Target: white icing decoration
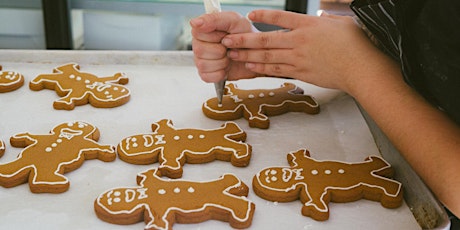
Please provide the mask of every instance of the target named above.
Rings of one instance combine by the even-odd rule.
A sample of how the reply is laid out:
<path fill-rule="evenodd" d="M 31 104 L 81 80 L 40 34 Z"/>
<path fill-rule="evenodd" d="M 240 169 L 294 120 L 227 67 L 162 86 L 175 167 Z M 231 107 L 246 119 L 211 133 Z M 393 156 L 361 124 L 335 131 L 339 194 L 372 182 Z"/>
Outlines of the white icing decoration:
<path fill-rule="evenodd" d="M 136 191 L 135 191 L 131 189 L 127 189 L 126 191 L 125 189 L 125 200 L 128 204 L 129 203 L 135 200 L 136 196 Z"/>
<path fill-rule="evenodd" d="M 259 96 L 259 97 L 263 98 L 265 96 L 264 93 L 260 93 Z"/>
<path fill-rule="evenodd" d="M 164 189 L 160 189 L 159 188 L 158 193 L 162 195 L 167 193 L 166 192 Z"/>
<path fill-rule="evenodd" d="M 189 187 L 187 191 L 190 193 L 194 193 L 195 191 L 196 190 L 192 187 Z"/>
<path fill-rule="evenodd" d="M 342 174 L 346 172 L 345 171 L 344 169 L 340 169 L 339 168 L 338 173 Z"/>
<path fill-rule="evenodd" d="M 193 135 L 188 135 L 188 139 L 193 139 Z"/>
<path fill-rule="evenodd" d="M 180 138 L 180 137 L 176 135 L 175 137 L 174 135 L 174 140 L 179 140 Z"/>
<path fill-rule="evenodd" d="M 52 148 L 50 147 L 48 147 L 44 150 L 47 152 L 51 152 L 52 150 Z"/>
<path fill-rule="evenodd" d="M 173 191 L 175 192 L 173 193 L 180 193 L 181 189 L 180 191 L 180 188 L 176 187 Z"/>
<path fill-rule="evenodd" d="M 313 175 L 318 175 L 318 171 L 316 170 L 312 170 L 311 173 Z"/>
<path fill-rule="evenodd" d="M 206 136 L 202 134 L 200 135 L 199 136 L 200 139 L 204 139 L 205 137 Z"/>
<path fill-rule="evenodd" d="M 325 170 L 324 173 L 328 175 L 331 174 L 331 170 Z"/>
<path fill-rule="evenodd" d="M 250 99 L 252 99 L 256 97 L 252 94 L 249 94 L 248 97 Z"/>

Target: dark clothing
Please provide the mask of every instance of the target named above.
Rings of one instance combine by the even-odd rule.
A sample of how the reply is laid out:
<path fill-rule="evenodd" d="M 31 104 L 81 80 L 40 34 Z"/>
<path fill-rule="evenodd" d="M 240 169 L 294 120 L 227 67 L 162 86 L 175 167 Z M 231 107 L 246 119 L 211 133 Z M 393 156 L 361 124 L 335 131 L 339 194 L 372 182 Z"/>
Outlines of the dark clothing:
<path fill-rule="evenodd" d="M 377 40 L 382 50 L 401 64 L 405 81 L 422 95 L 431 103 L 447 113 L 456 123 L 460 126 L 460 0 L 356 0 L 350 4 L 356 15 Z"/>

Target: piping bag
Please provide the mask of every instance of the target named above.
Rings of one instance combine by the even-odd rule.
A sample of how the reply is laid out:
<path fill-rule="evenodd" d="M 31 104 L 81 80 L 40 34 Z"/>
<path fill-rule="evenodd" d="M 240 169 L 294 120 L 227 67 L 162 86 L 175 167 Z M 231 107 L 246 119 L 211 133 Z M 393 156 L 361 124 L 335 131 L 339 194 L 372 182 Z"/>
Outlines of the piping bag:
<path fill-rule="evenodd" d="M 208 13 L 221 12 L 221 8 L 219 0 L 203 0 L 204 2 L 205 9 L 206 13 Z M 225 78 L 222 80 L 218 82 L 214 83 L 215 89 L 216 92 L 219 105 L 221 105 L 225 86 L 227 77 L 226 75 Z"/>

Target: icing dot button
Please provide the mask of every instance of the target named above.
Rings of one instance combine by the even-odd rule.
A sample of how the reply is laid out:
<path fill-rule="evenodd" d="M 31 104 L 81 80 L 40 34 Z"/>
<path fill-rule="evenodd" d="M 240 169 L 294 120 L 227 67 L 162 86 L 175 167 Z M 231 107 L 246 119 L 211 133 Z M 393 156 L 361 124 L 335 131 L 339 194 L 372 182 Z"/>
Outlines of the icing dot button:
<path fill-rule="evenodd" d="M 174 136 L 174 140 L 176 140 L 176 141 L 180 139 L 180 137 L 178 136 Z"/>
<path fill-rule="evenodd" d="M 331 170 L 325 170 L 324 173 L 328 175 L 331 174 Z"/>
<path fill-rule="evenodd" d="M 181 189 L 180 191 L 180 188 L 176 187 L 173 191 L 175 192 L 173 193 L 180 193 Z"/>
<path fill-rule="evenodd" d="M 344 169 L 340 169 L 339 168 L 338 173 L 342 174 L 346 172 L 345 171 Z"/>
<path fill-rule="evenodd" d="M 188 139 L 193 139 L 193 135 L 188 135 Z"/>
<path fill-rule="evenodd" d="M 158 192 L 160 195 L 166 194 L 166 191 L 163 189 L 159 189 Z"/>
<path fill-rule="evenodd" d="M 311 173 L 313 175 L 318 175 L 318 171 L 316 170 L 312 170 Z"/>

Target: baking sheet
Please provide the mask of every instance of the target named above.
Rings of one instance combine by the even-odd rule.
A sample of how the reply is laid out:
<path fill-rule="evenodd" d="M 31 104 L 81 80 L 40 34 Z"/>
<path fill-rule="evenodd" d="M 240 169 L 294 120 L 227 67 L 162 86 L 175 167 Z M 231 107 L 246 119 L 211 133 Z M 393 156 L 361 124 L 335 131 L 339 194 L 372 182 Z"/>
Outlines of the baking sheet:
<path fill-rule="evenodd" d="M 99 128 L 101 135 L 99 143 L 117 145 L 120 140 L 131 135 L 150 132 L 150 123 L 166 118 L 171 119 L 177 128 L 217 128 L 225 122 L 208 119 L 200 112 L 203 101 L 215 96 L 214 87 L 200 80 L 193 65 L 190 52 L 68 51 L 8 51 L 0 51 L 0 63 L 4 70 L 21 72 L 25 76 L 26 84 L 16 91 L 0 95 L 0 139 L 7 143 L 5 155 L 0 160 L 0 164 L 14 160 L 21 149 L 10 146 L 8 142 L 10 136 L 23 132 L 46 134 L 55 126 L 63 122 L 79 120 L 88 122 Z M 242 168 L 233 167 L 230 163 L 217 161 L 199 165 L 185 164 L 183 179 L 200 181 L 215 179 L 225 173 L 233 173 L 251 187 L 252 177 L 261 169 L 271 166 L 287 166 L 286 153 L 306 147 L 314 158 L 355 162 L 359 162 L 369 155 L 380 155 L 367 125 L 354 101 L 349 96 L 337 91 L 324 89 L 293 80 L 261 78 L 236 82 L 239 88 L 277 88 L 284 82 L 292 82 L 304 89 L 306 94 L 314 96 L 321 104 L 321 114 L 290 113 L 270 118 L 271 124 L 268 130 L 249 128 L 246 120 L 240 119 L 235 121 L 248 135 L 247 142 L 254 148 L 249 166 Z M 10 188 L 0 187 L 0 227 L 7 229 L 144 229 L 145 223 L 123 226 L 109 224 L 98 219 L 93 210 L 93 203 L 97 196 L 108 189 L 123 186 L 136 186 L 136 173 L 159 165 L 131 165 L 118 159 L 108 163 L 88 159 L 80 168 L 65 175 L 71 183 L 69 191 L 61 194 L 32 194 L 26 184 Z M 258 197 L 251 190 L 248 198 L 257 204 L 251 229 L 421 229 L 405 202 L 399 209 L 385 209 L 377 202 L 364 200 L 348 203 L 330 203 L 330 217 L 328 221 L 319 222 L 300 214 L 301 201 L 286 203 L 269 202 Z M 52 103 L 59 97 L 52 90 L 30 91 L 27 83 L 39 74 L 52 72 L 53 68 L 70 62 L 77 62 L 81 67 L 81 71 L 93 73 L 99 76 L 105 76 L 124 71 L 131 80 L 126 86 L 131 90 L 131 100 L 126 104 L 117 108 L 105 109 L 95 108 L 89 105 L 78 106 L 72 111 L 53 110 Z M 173 229 L 232 229 L 228 223 L 212 220 L 197 224 L 174 224 Z"/>

